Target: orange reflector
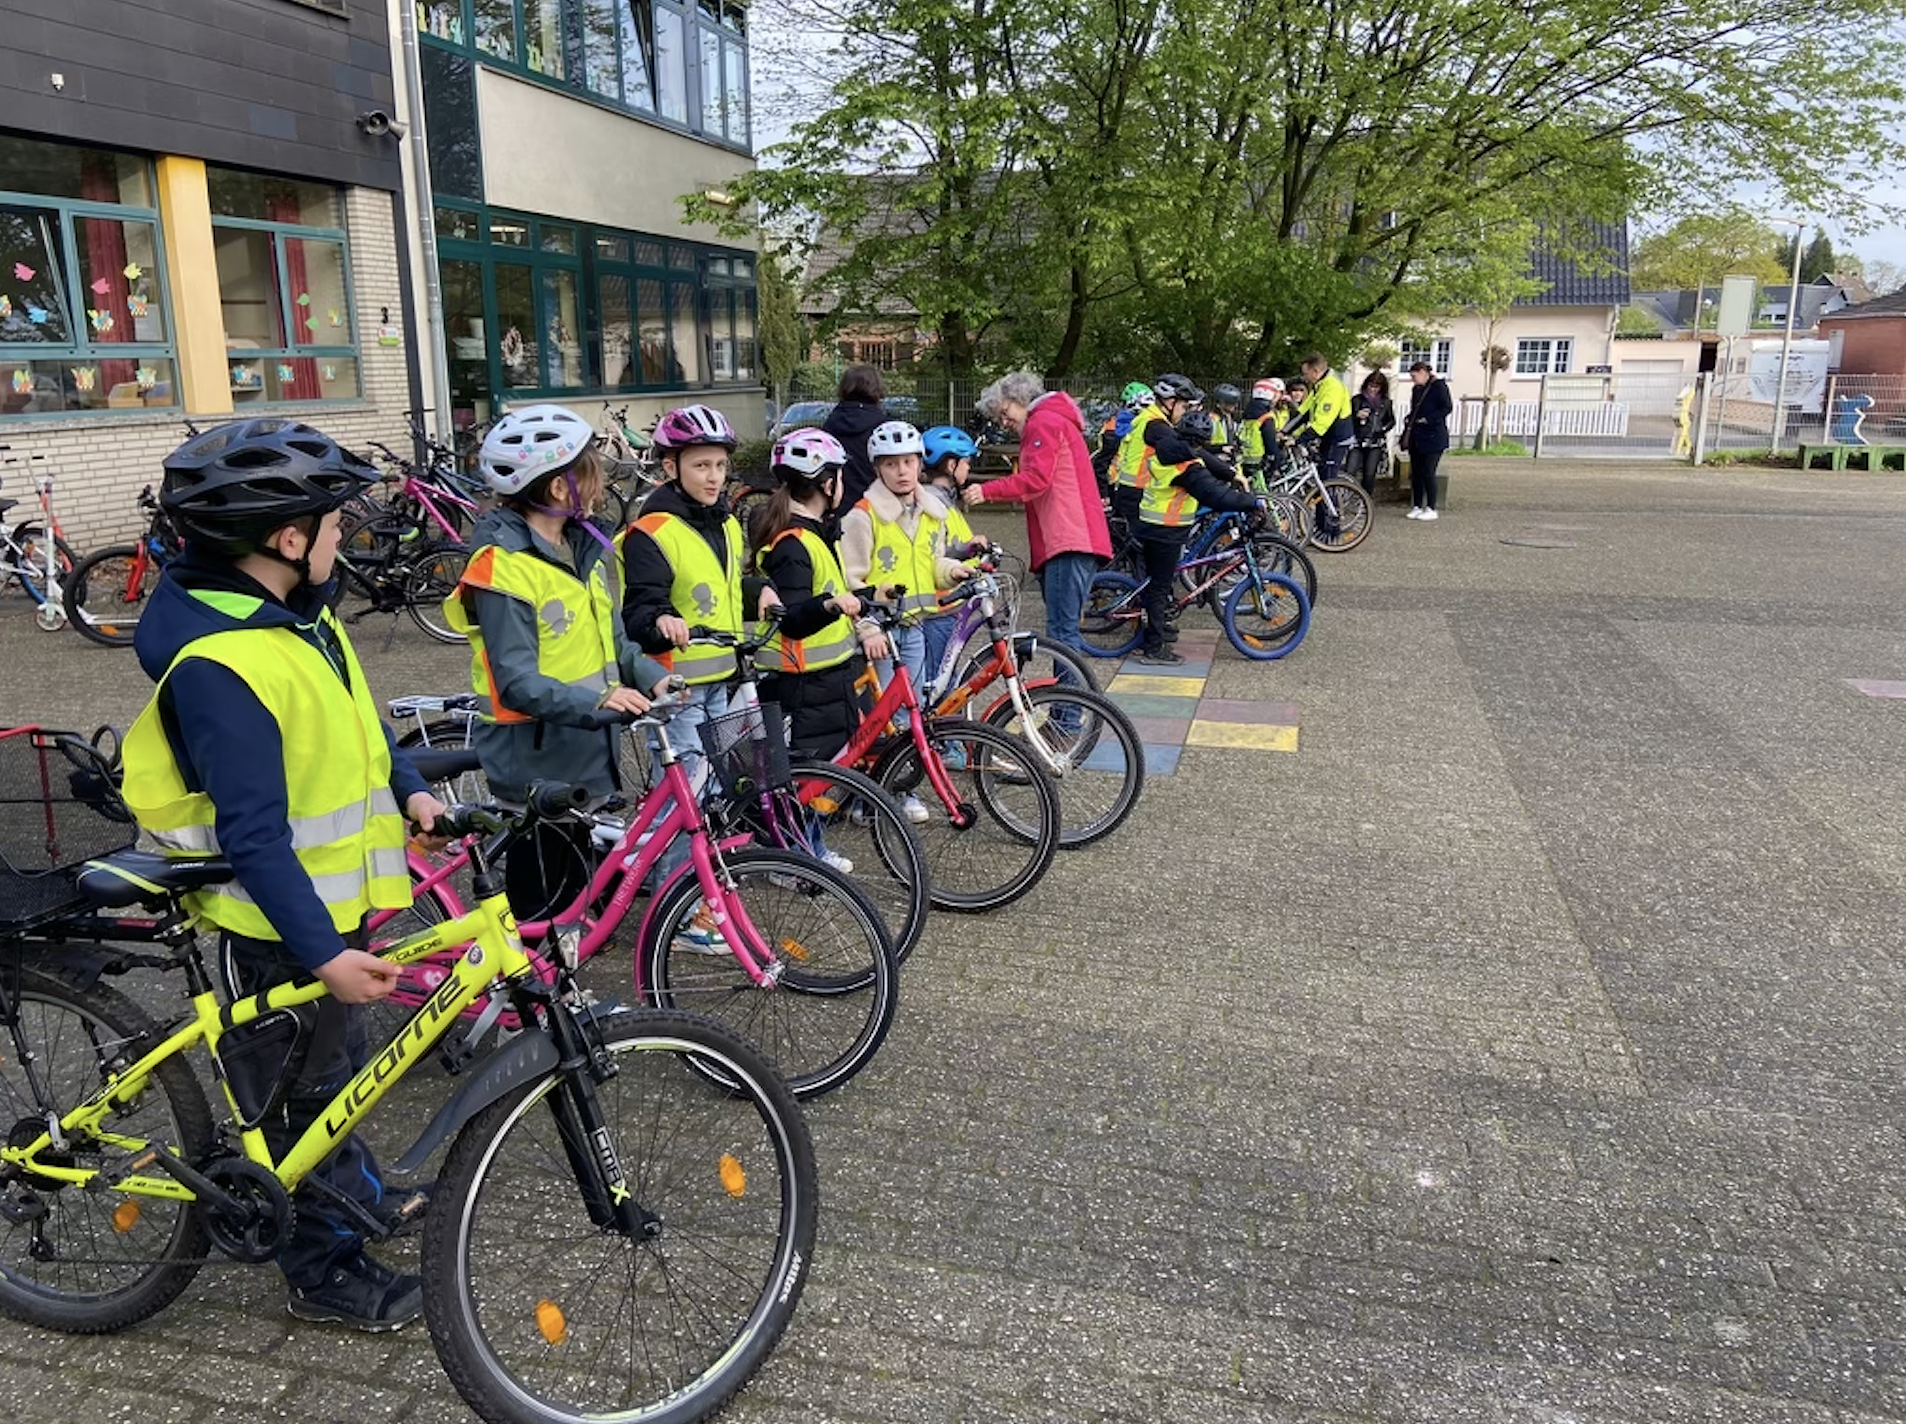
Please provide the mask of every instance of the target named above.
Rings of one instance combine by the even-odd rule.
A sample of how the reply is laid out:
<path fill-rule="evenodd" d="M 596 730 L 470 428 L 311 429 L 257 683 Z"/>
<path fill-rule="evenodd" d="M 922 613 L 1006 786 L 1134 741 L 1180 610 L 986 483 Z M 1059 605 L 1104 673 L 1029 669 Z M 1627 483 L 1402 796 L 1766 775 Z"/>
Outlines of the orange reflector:
<path fill-rule="evenodd" d="M 810 954 L 800 942 L 792 938 L 784 938 L 781 942 L 781 950 L 791 958 L 800 962 L 806 962 Z"/>
<path fill-rule="evenodd" d="M 136 1200 L 128 1199 L 119 1204 L 112 1215 L 112 1223 L 116 1233 L 125 1234 L 131 1231 L 140 1219 L 141 1213 L 141 1206 Z"/>
<path fill-rule="evenodd" d="M 564 1344 L 567 1335 L 566 1320 L 561 1308 L 549 1299 L 542 1299 L 534 1309 L 538 1329 L 547 1342 L 552 1346 Z"/>
<path fill-rule="evenodd" d="M 745 1169 L 733 1155 L 724 1154 L 720 1161 L 720 1175 L 724 1187 L 731 1196 L 738 1199 L 745 1194 L 747 1182 Z"/>
<path fill-rule="evenodd" d="M 832 797 L 817 795 L 809 804 L 810 808 L 822 815 L 832 815 L 837 813 L 840 808 L 839 802 Z"/>

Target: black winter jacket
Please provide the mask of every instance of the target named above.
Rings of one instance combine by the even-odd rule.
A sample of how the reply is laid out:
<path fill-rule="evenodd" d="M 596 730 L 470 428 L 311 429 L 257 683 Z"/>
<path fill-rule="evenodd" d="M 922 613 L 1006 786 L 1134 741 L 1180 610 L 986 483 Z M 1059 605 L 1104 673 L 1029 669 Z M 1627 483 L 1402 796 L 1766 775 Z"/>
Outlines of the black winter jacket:
<path fill-rule="evenodd" d="M 790 720 L 790 745 L 795 755 L 830 758 L 845 744 L 861 720 L 853 686 L 865 665 L 858 653 L 841 666 L 803 674 L 779 674 L 764 680 L 759 693 L 765 701 L 777 702 Z M 804 544 L 799 539 L 784 539 L 765 552 L 761 567 L 786 609 L 780 627 L 788 637 L 803 638 L 818 632 L 836 617 L 826 607 L 826 597 L 817 595 L 814 565 Z M 823 524 L 797 515 L 796 524 L 833 543 Z"/>
<path fill-rule="evenodd" d="M 889 419 L 882 404 L 859 401 L 842 401 L 837 403 L 821 428 L 841 442 L 848 459 L 841 480 L 837 509 L 843 512 L 853 507 L 873 481 L 874 475 L 867 451 L 867 439 L 872 430 Z"/>

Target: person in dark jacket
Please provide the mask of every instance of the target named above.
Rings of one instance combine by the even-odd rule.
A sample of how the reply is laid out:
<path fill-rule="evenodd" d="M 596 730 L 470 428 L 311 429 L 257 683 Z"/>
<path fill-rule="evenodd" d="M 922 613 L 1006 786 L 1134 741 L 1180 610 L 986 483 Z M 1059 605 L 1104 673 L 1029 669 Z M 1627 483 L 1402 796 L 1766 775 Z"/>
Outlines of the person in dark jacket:
<path fill-rule="evenodd" d="M 867 452 L 867 440 L 872 431 L 888 419 L 884 406 L 885 388 L 880 372 L 872 366 L 859 364 L 848 367 L 841 375 L 836 404 L 820 428 L 839 442 L 847 458 L 834 509 L 841 514 L 855 506 L 876 477 Z"/>
<path fill-rule="evenodd" d="M 1447 385 L 1426 362 L 1418 361 L 1411 366 L 1410 375 L 1414 386 L 1404 441 L 1409 456 L 1412 492 L 1412 507 L 1407 517 L 1433 521 L 1439 517 L 1436 508 L 1436 477 L 1438 465 L 1449 445 L 1448 422 L 1452 413 L 1453 403 Z"/>
<path fill-rule="evenodd" d="M 262 1125 L 266 1144 L 281 1158 L 318 1118 L 368 1057 L 362 1007 L 397 988 L 397 967 L 366 952 L 362 922 L 370 908 L 400 908 L 410 903 L 398 809 L 427 831 L 444 810 L 379 719 L 347 635 L 327 608 L 325 592 L 341 539 L 339 506 L 374 483 L 376 472 L 316 430 L 287 418 L 234 421 L 196 435 L 166 459 L 162 504 L 186 539 L 186 553 L 166 570 L 137 626 L 134 646 L 142 670 L 160 686 L 125 742 L 125 798 L 163 846 L 196 832 L 195 852 L 222 854 L 234 869 L 235 887 L 211 887 L 192 910 L 220 934 L 220 971 L 234 998 L 309 975 L 324 981 L 332 995 L 297 1011 L 308 1039 L 302 1061 L 282 1086 L 233 1054 L 227 1069 L 236 1090 L 274 1097 Z M 364 1233 L 331 1199 L 305 1188 L 296 1195 L 296 1223 L 276 1258 L 289 1286 L 288 1309 L 297 1317 L 375 1331 L 398 1329 L 422 1313 L 422 1280 L 397 1273 L 366 1254 Z M 377 1216 L 390 1215 L 375 1156 L 351 1135 L 311 1177 Z M 300 853 L 335 858 L 349 849 L 364 869 L 313 876 Z M 171 818 L 194 801 L 209 802 L 212 823 L 180 826 Z M 328 845 L 296 839 L 313 820 L 332 822 Z M 337 825 L 346 818 L 339 806 L 364 809 L 354 829 Z M 149 811 L 154 790 L 162 793 L 166 818 Z M 351 784 L 368 767 L 371 785 Z"/>
<path fill-rule="evenodd" d="M 1390 433 L 1396 426 L 1396 414 L 1387 376 L 1382 371 L 1373 371 L 1367 377 L 1350 405 L 1354 440 L 1346 462 L 1345 477 L 1359 483 L 1366 493 L 1374 499 L 1377 476 L 1383 466 Z"/>

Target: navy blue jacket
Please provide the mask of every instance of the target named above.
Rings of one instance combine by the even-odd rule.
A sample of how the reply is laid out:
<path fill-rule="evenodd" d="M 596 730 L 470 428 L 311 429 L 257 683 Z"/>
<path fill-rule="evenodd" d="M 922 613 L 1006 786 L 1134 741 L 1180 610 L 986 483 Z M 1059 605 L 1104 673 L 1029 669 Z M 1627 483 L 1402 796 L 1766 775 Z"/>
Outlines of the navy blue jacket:
<path fill-rule="evenodd" d="M 345 946 L 292 848 L 282 737 L 277 723 L 237 673 L 208 659 L 186 657 L 167 679 L 160 699 L 163 724 L 188 788 L 209 794 L 215 808 L 215 835 L 239 882 L 277 930 L 287 949 L 309 970 L 331 959 Z M 142 668 L 156 683 L 195 639 L 240 627 L 289 627 L 342 667 L 317 624 L 320 591 L 302 587 L 287 604 L 232 566 L 189 554 L 166 571 L 137 627 L 134 646 Z M 392 762 L 391 789 L 401 806 L 415 793 L 429 789 L 384 727 Z M 263 599 L 262 606 L 247 619 L 236 619 L 191 596 L 190 589 L 223 590 Z"/>
<path fill-rule="evenodd" d="M 1428 452 L 1445 451 L 1449 445 L 1448 422 L 1454 408 L 1447 384 L 1442 378 L 1432 375 L 1429 381 L 1413 390 L 1404 440 L 1406 449 Z"/>

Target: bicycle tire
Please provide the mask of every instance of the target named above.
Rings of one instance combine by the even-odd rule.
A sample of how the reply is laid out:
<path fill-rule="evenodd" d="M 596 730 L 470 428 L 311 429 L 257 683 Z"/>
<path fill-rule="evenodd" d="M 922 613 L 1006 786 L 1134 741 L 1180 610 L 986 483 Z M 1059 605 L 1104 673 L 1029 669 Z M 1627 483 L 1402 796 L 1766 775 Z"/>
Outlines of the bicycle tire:
<path fill-rule="evenodd" d="M 844 875 L 800 852 L 754 846 L 723 853 L 722 867 L 762 938 L 777 957 L 779 980 L 770 988 L 757 987 L 728 948 L 713 953 L 688 947 L 683 939 L 704 899 L 694 873 L 677 875 L 655 901 L 639 932 L 635 961 L 645 969 L 640 987 L 651 1007 L 689 1010 L 720 1023 L 762 1048 L 799 1099 L 817 1096 L 846 1084 L 872 1060 L 891 1027 L 898 997 L 898 968 L 879 913 Z M 823 926 L 813 913 L 822 899 L 846 912 L 838 927 Z M 824 1031 L 846 1047 L 813 1046 Z"/>
<path fill-rule="evenodd" d="M 904 965 L 921 938 L 931 906 L 930 872 L 916 831 L 895 802 L 872 777 L 856 769 L 817 759 L 795 759 L 791 764 L 792 786 L 809 814 L 825 818 L 819 830 L 826 848 L 850 853 L 855 868 L 847 876 L 879 910 L 893 945 L 896 963 Z M 823 781 L 851 792 L 853 800 L 825 807 L 815 805 L 815 791 L 824 791 Z"/>
<path fill-rule="evenodd" d="M 1089 587 L 1080 621 L 1081 634 L 1094 656 L 1102 658 L 1123 658 L 1138 648 L 1144 637 L 1144 616 L 1136 598 L 1141 581 L 1124 574 L 1108 571 L 1097 574 Z"/>
<path fill-rule="evenodd" d="M 1259 661 L 1280 660 L 1296 650 L 1306 636 L 1311 618 L 1310 604 L 1300 585 L 1283 575 L 1266 573 L 1262 575 L 1262 582 L 1275 601 L 1274 608 L 1287 598 L 1295 603 L 1295 609 L 1286 617 L 1279 608 L 1277 618 L 1265 618 L 1261 628 L 1250 621 L 1264 616 L 1250 580 L 1240 581 L 1226 599 L 1221 620 L 1229 642 L 1246 658 Z"/>
<path fill-rule="evenodd" d="M 48 602 L 43 575 L 45 557 L 39 546 L 44 536 L 43 528 L 35 523 L 23 523 L 13 529 L 11 537 L 18 553 L 19 565 L 13 572 L 23 591 L 37 606 Z M 60 565 L 62 585 L 70 577 L 79 560 L 64 539 L 56 535 L 54 540 L 56 556 Z M 36 576 L 34 571 L 39 571 L 42 576 Z"/>
<path fill-rule="evenodd" d="M 684 1013 L 625 1010 L 593 1020 L 592 1031 L 619 1071 L 595 1088 L 626 1181 L 661 1229 L 639 1243 L 594 1224 L 574 1163 L 596 1160 L 599 1145 L 578 1142 L 560 1111 L 561 1074 L 553 1074 L 517 1090 L 470 1119 L 451 1146 L 424 1230 L 425 1321 L 441 1364 L 460 1396 L 487 1424 L 696 1424 L 733 1398 L 768 1358 L 794 1315 L 813 1256 L 820 1196 L 813 1144 L 799 1105 L 762 1054 L 717 1025 Z M 731 1281 L 750 1294 L 745 1311 L 713 1313 L 696 1298 L 677 1307 L 677 1294 Z M 606 1276 L 616 1298 L 604 1304 L 609 1328 L 572 1330 L 567 1313 L 593 1304 Z M 684 1336 L 702 1327 L 711 1335 L 699 1370 L 681 1359 Z M 634 1379 L 665 1353 L 688 1379 L 665 1375 L 638 1391 Z M 659 1294 L 664 1307 L 653 1344 L 639 1312 Z M 494 1272 L 486 1268 L 488 1221 L 501 1217 Z M 733 1086 L 724 1094 L 682 1065 L 714 1070 Z M 525 1252 L 525 1233 L 549 1245 Z M 612 1342 L 625 1357 L 603 1362 Z M 621 1401 L 601 1397 L 621 1385 Z M 503 1354 L 526 1362 L 513 1371 Z"/>
<path fill-rule="evenodd" d="M 75 1334 L 107 1333 L 135 1325 L 164 1309 L 188 1287 L 209 1253 L 209 1241 L 197 1204 L 66 1187 L 45 1192 L 43 1183 L 36 1195 L 47 1207 L 52 1230 L 36 1232 L 9 1225 L 0 1234 L 0 1312 L 43 1328 Z M 23 1034 L 36 1049 L 35 1068 L 58 1108 L 71 1106 L 98 1090 L 108 1073 L 130 1064 L 160 1041 L 163 1031 L 127 997 L 100 982 L 82 990 L 65 979 L 14 961 L 0 967 L 21 1016 Z M 162 1141 L 189 1161 L 200 1161 L 213 1147 L 213 1128 L 205 1094 L 183 1055 L 158 1065 L 146 1090 L 111 1121 L 114 1133 Z M 78 1268 L 129 1271 L 131 1277 L 113 1289 L 69 1291 L 23 1276 L 22 1268 L 59 1271 L 61 1262 L 32 1259 L 33 1241 L 74 1241 L 88 1258 L 99 1259 L 117 1246 L 126 1248 L 126 1265 Z M 37 1116 L 35 1100 L 20 1074 L 10 1039 L 0 1038 L 8 1048 L 0 1062 L 0 1096 L 13 1123 Z M 18 1202 L 18 1192 L 34 1189 L 9 1168 L 0 1168 L 0 1192 Z M 79 1038 L 64 1028 L 49 1030 L 49 1014 L 57 1009 L 80 1022 Z M 77 1144 L 66 1156 L 76 1164 L 92 1155 L 104 1161 L 125 1155 L 108 1148 L 89 1154 Z M 140 1119 L 160 1100 L 167 1110 L 144 1127 Z M 128 1202 L 137 1203 L 129 1223 L 116 1216 Z M 35 1030 L 25 1027 L 34 1005 L 41 1005 Z M 83 1212 L 94 1213 L 83 1230 L 75 1218 Z M 75 1079 L 67 1091 L 54 1080 L 63 1076 Z"/>
<path fill-rule="evenodd" d="M 1302 547 L 1287 537 L 1267 531 L 1259 531 L 1252 537 L 1253 550 L 1261 571 L 1269 573 L 1278 573 L 1290 578 L 1303 589 L 1313 610 L 1317 605 L 1318 596 L 1315 566 Z"/>
<path fill-rule="evenodd" d="M 1071 851 L 1096 843 L 1115 831 L 1127 820 L 1142 794 L 1147 771 L 1143 744 L 1130 718 L 1105 695 L 1057 684 L 1026 689 L 1035 714 L 1047 708 L 1040 735 L 1066 739 L 1057 750 L 1067 763 L 1059 778 L 1062 816 L 1058 848 Z M 1011 735 L 1023 737 L 1023 719 L 1009 696 L 988 711 L 985 721 Z M 1120 783 L 1106 806 L 1095 814 L 1078 810 L 1087 797 L 1083 788 L 1116 775 Z M 1053 709 L 1068 703 L 1083 709 L 1078 731 L 1068 732 L 1053 723 Z M 1110 769 L 1102 764 L 1115 756 L 1119 762 Z M 1116 753 L 1106 745 L 1116 743 Z"/>
<path fill-rule="evenodd" d="M 884 749 L 874 767 L 874 778 L 897 800 L 918 794 L 927 805 L 928 821 L 918 829 L 932 879 L 932 905 L 958 913 L 976 913 L 998 908 L 1022 898 L 1043 878 L 1057 852 L 1061 825 L 1059 797 L 1050 777 L 1018 740 L 981 722 L 962 718 L 933 718 L 927 722 L 927 736 L 936 756 L 946 763 L 946 749 L 958 740 L 970 744 L 946 770 L 957 791 L 970 776 L 974 805 L 963 800 L 956 820 L 953 808 L 940 805 L 910 734 L 896 738 Z M 975 850 L 989 844 L 1002 844 L 1013 867 L 1004 877 L 968 872 Z M 1008 807 L 1003 795 L 1007 790 L 1024 791 L 1025 811 Z M 988 822 L 1006 834 L 1003 842 L 986 829 Z M 990 748 L 986 755 L 974 755 L 974 747 Z"/>
<path fill-rule="evenodd" d="M 1322 483 L 1311 497 L 1309 544 L 1321 552 L 1333 553 L 1346 552 L 1360 544 L 1368 535 L 1374 523 L 1372 502 L 1361 486 L 1343 479 L 1331 479 Z M 1317 516 L 1326 488 L 1337 507 L 1336 530 L 1330 533 L 1322 528 Z"/>
<path fill-rule="evenodd" d="M 94 551 L 79 562 L 62 583 L 62 598 L 69 625 L 85 639 L 106 647 L 131 646 L 143 604 L 157 586 L 162 570 L 158 560 L 147 551 L 136 597 L 127 601 L 125 591 L 131 587 L 133 570 L 144 546 L 124 543 Z M 89 604 L 96 601 L 100 608 L 96 613 Z"/>
<path fill-rule="evenodd" d="M 456 588 L 469 558 L 470 550 L 464 545 L 444 542 L 420 551 L 410 559 L 403 574 L 402 597 L 405 610 L 417 626 L 436 642 L 452 645 L 467 645 L 468 636 L 451 628 L 443 613 L 443 603 Z"/>
<path fill-rule="evenodd" d="M 1092 691 L 1101 691 L 1097 673 L 1090 664 L 1098 659 L 1083 656 L 1074 649 L 1042 634 L 1036 636 L 1033 655 L 1018 662 L 1020 678 L 1029 681 L 1053 680 L 1065 682 L 1069 673 L 1076 684 Z M 972 681 L 993 655 L 989 635 L 982 624 L 963 647 L 954 687 Z"/>

